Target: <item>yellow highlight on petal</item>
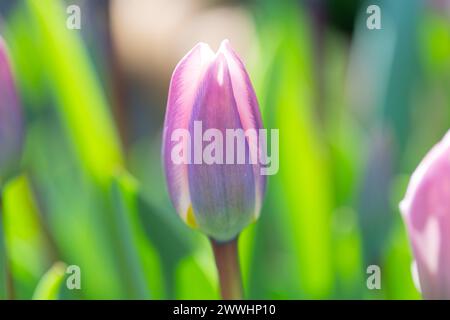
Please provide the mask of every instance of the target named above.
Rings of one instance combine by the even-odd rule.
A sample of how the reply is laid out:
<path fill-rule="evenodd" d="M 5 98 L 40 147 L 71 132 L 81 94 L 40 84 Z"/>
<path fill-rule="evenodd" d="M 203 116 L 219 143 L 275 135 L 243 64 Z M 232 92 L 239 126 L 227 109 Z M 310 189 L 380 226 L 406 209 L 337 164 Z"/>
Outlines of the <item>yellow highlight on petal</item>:
<path fill-rule="evenodd" d="M 195 216 L 193 212 L 192 205 L 190 205 L 187 211 L 186 220 L 186 222 L 190 227 L 195 229 L 198 228 L 198 225 L 195 219 Z"/>

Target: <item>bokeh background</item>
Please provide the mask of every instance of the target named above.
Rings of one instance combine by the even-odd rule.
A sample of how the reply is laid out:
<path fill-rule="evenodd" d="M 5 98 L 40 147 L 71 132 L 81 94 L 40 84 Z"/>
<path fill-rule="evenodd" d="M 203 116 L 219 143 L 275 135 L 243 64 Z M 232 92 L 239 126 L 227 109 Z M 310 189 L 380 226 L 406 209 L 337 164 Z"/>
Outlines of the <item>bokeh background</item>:
<path fill-rule="evenodd" d="M 69 0 L 0 0 L 0 33 L 8 44 L 25 115 L 26 141 L 20 173 L 3 188 L 3 230 L 9 259 L 0 262 L 8 267 L 15 298 L 110 299 L 219 299 L 217 277 L 210 245 L 203 235 L 183 225 L 169 202 L 160 159 L 161 133 L 171 72 L 180 58 L 199 41 L 207 42 L 216 50 L 222 39 L 227 37 L 245 62 L 257 92 L 266 128 L 280 129 L 280 171 L 269 179 L 268 190 L 260 220 L 242 233 L 239 244 L 246 297 L 260 299 L 420 299 L 411 276 L 412 255 L 398 208 L 410 175 L 421 159 L 450 127 L 450 1 L 388 0 L 235 1 L 205 0 Z M 81 290 L 68 290 L 65 284 L 67 264 L 81 267 Z M 66 29 L 67 7 L 73 3 L 81 7 L 81 30 Z M 382 30 L 368 30 L 366 8 L 371 4 L 380 5 Z M 367 266 L 374 264 L 381 266 L 381 290 L 367 289 Z M 5 295 L 6 284 L 0 282 L 0 295 Z"/>

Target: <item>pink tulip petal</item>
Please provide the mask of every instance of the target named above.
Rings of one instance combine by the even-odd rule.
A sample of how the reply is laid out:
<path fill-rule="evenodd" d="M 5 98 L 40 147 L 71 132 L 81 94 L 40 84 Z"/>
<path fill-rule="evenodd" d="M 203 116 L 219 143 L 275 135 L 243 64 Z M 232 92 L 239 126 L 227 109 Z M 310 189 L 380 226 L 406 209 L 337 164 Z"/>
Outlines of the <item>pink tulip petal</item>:
<path fill-rule="evenodd" d="M 242 229 L 242 227 L 254 220 L 255 204 L 255 189 L 252 165 L 247 160 L 245 164 L 205 163 L 188 165 L 189 183 L 191 194 L 191 199 L 196 219 L 201 229 L 207 234 L 220 241 L 227 241 L 234 238 Z M 234 97 L 232 84 L 226 60 L 223 54 L 219 53 L 206 74 L 202 88 L 195 104 L 190 124 L 191 136 L 194 136 L 194 121 L 201 121 L 203 132 L 212 129 L 225 138 L 227 129 L 243 129 Z M 215 151 L 225 155 L 226 149 L 225 140 L 220 149 Z M 249 154 L 249 148 L 246 142 L 244 153 Z M 202 149 L 208 143 L 196 146 Z M 192 145 L 192 154 L 196 153 Z"/>
<path fill-rule="evenodd" d="M 417 265 L 418 273 L 423 297 L 429 299 L 450 299 L 450 178 L 450 134 L 448 133 L 426 156 L 413 174 L 405 197 L 400 206 L 407 228 Z"/>
<path fill-rule="evenodd" d="M 255 92 L 248 74 L 243 63 L 232 48 L 228 40 L 224 40 L 221 44 L 219 51 L 224 54 L 226 58 L 231 79 L 236 103 L 244 131 L 250 129 L 255 129 L 257 132 L 259 141 L 259 132 L 258 130 L 263 128 L 262 120 Z M 264 155 L 263 151 L 266 146 L 260 146 L 259 151 L 258 149 L 258 145 L 250 144 L 250 154 L 258 154 L 258 158 L 256 162 L 253 166 L 256 190 L 256 205 L 255 209 L 256 215 L 256 219 L 259 214 L 263 196 L 265 189 L 266 178 L 260 172 L 261 168 L 260 161 Z"/>
<path fill-rule="evenodd" d="M 190 205 L 190 201 L 187 177 L 187 168 L 185 164 L 174 164 L 172 160 L 170 151 L 176 143 L 171 140 L 171 135 L 174 130 L 183 128 L 187 129 L 193 106 L 199 86 L 205 73 L 213 58 L 214 54 L 208 45 L 203 43 L 199 43 L 179 62 L 172 76 L 169 92 L 163 137 L 163 158 L 170 196 L 179 215 L 186 221 L 187 217 L 187 212 Z"/>
<path fill-rule="evenodd" d="M 23 129 L 21 109 L 20 103 L 12 73 L 9 60 L 3 40 L 0 37 L 0 182 L 16 168 L 22 145 L 23 135 Z"/>

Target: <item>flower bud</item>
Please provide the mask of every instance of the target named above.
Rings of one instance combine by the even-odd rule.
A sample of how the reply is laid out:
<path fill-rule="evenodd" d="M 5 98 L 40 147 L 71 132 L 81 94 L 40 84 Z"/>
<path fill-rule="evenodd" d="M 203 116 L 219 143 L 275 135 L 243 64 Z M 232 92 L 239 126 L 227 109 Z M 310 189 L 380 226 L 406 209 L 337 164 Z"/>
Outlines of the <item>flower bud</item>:
<path fill-rule="evenodd" d="M 405 222 L 416 262 L 416 269 L 422 294 L 425 299 L 450 299 L 450 131 L 437 145 L 432 148 L 419 165 L 411 177 L 404 200 L 399 204 Z"/>
<path fill-rule="evenodd" d="M 173 74 L 170 86 L 163 136 L 163 162 L 171 200 L 181 218 L 191 226 L 197 227 L 207 235 L 219 241 L 227 241 L 236 237 L 243 228 L 258 217 L 265 188 L 265 176 L 261 175 L 261 148 L 265 141 L 260 133 L 262 126 L 261 116 L 253 87 L 243 64 L 225 39 L 215 55 L 207 44 L 199 43 L 179 62 Z"/>
<path fill-rule="evenodd" d="M 23 137 L 23 130 L 21 110 L 19 99 L 17 93 L 5 44 L 0 36 L 0 184 L 14 173 L 18 166 Z"/>

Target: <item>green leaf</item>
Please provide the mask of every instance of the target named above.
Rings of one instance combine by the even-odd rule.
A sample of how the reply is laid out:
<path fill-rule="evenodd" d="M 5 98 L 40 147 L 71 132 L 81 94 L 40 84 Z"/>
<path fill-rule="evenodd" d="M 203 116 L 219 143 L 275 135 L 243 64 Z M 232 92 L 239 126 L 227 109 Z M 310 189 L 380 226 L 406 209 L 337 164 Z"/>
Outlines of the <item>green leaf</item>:
<path fill-rule="evenodd" d="M 57 300 L 59 295 L 61 285 L 65 277 L 66 265 L 62 262 L 56 262 L 43 276 L 40 280 L 33 295 L 33 300 Z"/>
<path fill-rule="evenodd" d="M 69 30 L 65 27 L 65 19 L 66 15 L 62 3 L 57 1 L 51 1 L 27 0 L 30 26 L 37 35 L 40 42 L 35 44 L 35 49 L 40 50 L 39 61 L 34 61 L 42 65 L 48 78 L 49 87 L 57 102 L 56 106 L 67 131 L 74 145 L 78 156 L 87 171 L 100 181 L 106 182 L 113 173 L 122 163 L 121 149 L 111 116 L 108 109 L 105 98 L 88 57 L 87 53 L 76 33 Z"/>
<path fill-rule="evenodd" d="M 1 187 L 0 190 L 0 300 L 6 299 L 7 295 L 7 279 L 6 250 L 5 237 L 4 233 L 3 216 L 3 201 Z"/>
<path fill-rule="evenodd" d="M 162 282 L 161 269 L 158 257 L 152 247 L 146 240 L 144 236 L 143 230 L 138 221 L 139 216 L 137 212 L 138 186 L 136 181 L 130 175 L 125 172 L 121 172 L 114 177 L 111 186 L 111 198 L 113 214 L 113 227 L 114 233 L 113 238 L 116 244 L 118 259 L 122 273 L 128 273 L 126 284 L 128 293 L 127 297 L 138 299 L 142 299 L 149 298 L 149 287 L 152 287 L 160 293 L 162 288 Z M 139 255 L 145 255 L 152 260 L 148 261 L 147 267 L 153 268 L 146 271 L 150 282 L 148 287 L 144 272 L 144 259 Z"/>
<path fill-rule="evenodd" d="M 193 235 L 194 231 L 190 230 L 180 219 L 175 212 L 156 206 L 147 199 L 141 192 L 138 199 L 138 206 L 139 220 L 142 226 L 143 234 L 147 240 L 156 251 L 161 263 L 162 274 L 165 280 L 165 286 L 164 293 L 167 298 L 171 299 L 175 298 L 175 292 L 174 275 L 181 260 L 192 253 L 195 246 L 193 239 Z"/>
<path fill-rule="evenodd" d="M 262 75 L 264 79 L 258 81 L 258 96 L 261 100 L 266 127 L 279 129 L 280 137 L 279 153 L 280 157 L 280 169 L 276 176 L 269 176 L 267 197 L 260 220 L 257 225 L 256 253 L 253 263 L 252 298 L 327 298 L 333 293 L 334 277 L 331 234 L 332 189 L 327 148 L 318 128 L 316 116 L 312 108 L 314 91 L 312 69 L 313 64 L 307 17 L 296 4 L 281 6 L 268 11 L 274 22 L 263 26 L 260 32 L 262 45 L 273 46 L 272 39 L 277 39 L 278 46 L 276 50 L 261 48 L 262 61 L 272 64 Z M 265 53 L 275 55 L 266 58 Z M 275 273 L 270 270 L 284 270 Z M 282 292 L 276 288 L 285 288 Z"/>
<path fill-rule="evenodd" d="M 13 275 L 16 298 L 23 299 L 31 298 L 32 292 L 37 283 L 41 275 L 48 267 L 50 263 L 49 244 L 43 230 L 38 209 L 31 188 L 28 178 L 24 174 L 10 181 L 5 187 L 3 195 L 3 218 L 6 243 L 6 250 L 9 260 L 10 271 Z"/>
<path fill-rule="evenodd" d="M 203 243 L 199 248 L 200 249 L 190 256 L 183 259 L 177 268 L 175 276 L 176 284 L 176 299 L 206 299 L 208 300 L 220 298 L 217 272 L 213 255 L 209 246 L 206 236 Z"/>

